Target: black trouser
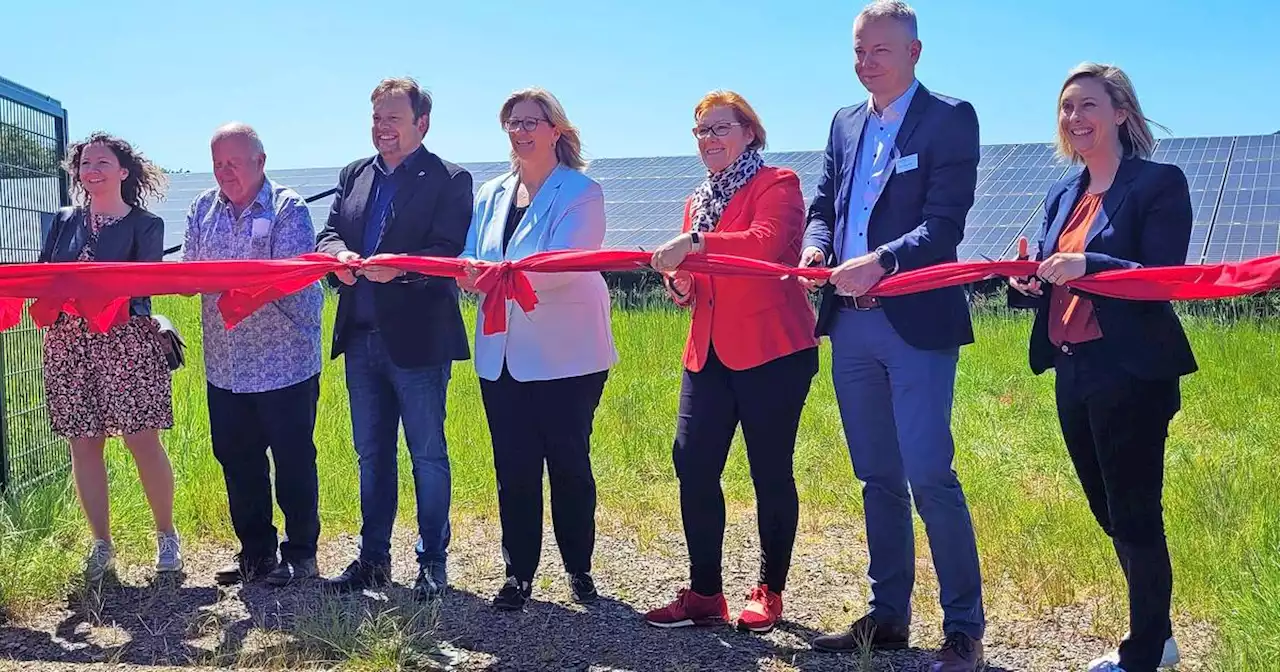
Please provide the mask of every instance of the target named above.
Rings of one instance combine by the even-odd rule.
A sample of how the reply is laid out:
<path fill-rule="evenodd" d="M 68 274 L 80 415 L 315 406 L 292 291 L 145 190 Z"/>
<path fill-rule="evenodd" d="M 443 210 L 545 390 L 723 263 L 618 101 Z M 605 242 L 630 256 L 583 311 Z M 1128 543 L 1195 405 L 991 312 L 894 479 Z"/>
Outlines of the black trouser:
<path fill-rule="evenodd" d="M 570 378 L 523 382 L 516 381 L 505 368 L 497 381 L 479 380 L 493 447 L 502 533 L 502 546 L 507 576 L 531 583 L 540 560 L 543 504 L 542 489 L 544 460 L 550 484 L 553 529 L 567 573 L 590 572 L 595 540 L 596 487 L 590 460 L 590 441 L 594 417 L 608 375 L 607 371 Z"/>
<path fill-rule="evenodd" d="M 276 557 L 277 531 L 273 524 L 271 465 L 275 470 L 275 495 L 285 520 L 286 539 L 279 546 L 281 559 L 291 561 L 314 558 L 320 529 L 318 510 L 318 482 L 314 436 L 319 388 L 319 374 L 287 388 L 257 393 L 234 393 L 209 384 L 207 392 L 213 453 L 223 469 L 233 527 L 240 542 L 242 557 L 252 560 Z M 271 451 L 271 464 L 267 457 L 268 447 Z"/>
<path fill-rule="evenodd" d="M 1162 517 L 1162 493 L 1165 444 L 1170 421 L 1181 405 L 1178 379 L 1138 380 L 1102 357 L 1096 344 L 1078 347 L 1076 354 L 1058 356 L 1056 391 L 1058 411 L 1064 439 L 1094 516 L 1112 540 L 1128 585 L 1131 637 L 1120 645 L 1120 664 L 1127 672 L 1152 672 L 1157 669 L 1165 642 L 1172 634 L 1170 615 L 1172 572 Z"/>
<path fill-rule="evenodd" d="M 757 515 L 762 555 L 759 581 L 775 593 L 784 590 L 798 523 L 799 501 L 793 474 L 793 453 L 802 410 L 818 365 L 817 349 L 812 347 L 739 372 L 726 368 L 711 348 L 701 372 L 684 371 L 676 436 L 673 449 L 675 469 L 680 482 L 680 500 L 685 536 L 691 562 L 691 589 L 699 595 L 713 595 L 722 592 L 721 558 L 726 515 L 721 478 L 737 426 L 741 423 L 757 504 Z"/>

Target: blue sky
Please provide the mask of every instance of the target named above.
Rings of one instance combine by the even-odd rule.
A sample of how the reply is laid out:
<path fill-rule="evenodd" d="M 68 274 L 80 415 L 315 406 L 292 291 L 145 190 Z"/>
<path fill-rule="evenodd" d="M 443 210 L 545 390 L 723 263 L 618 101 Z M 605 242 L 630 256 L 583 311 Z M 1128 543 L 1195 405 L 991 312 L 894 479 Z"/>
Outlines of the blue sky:
<path fill-rule="evenodd" d="M 127 137 L 165 167 L 209 171 L 207 138 L 218 124 L 235 119 L 256 125 L 268 147 L 269 168 L 336 166 L 372 153 L 368 127 L 370 91 L 382 76 L 413 75 L 433 92 L 436 104 L 427 145 L 446 158 L 461 162 L 503 160 L 509 149 L 496 114 L 507 93 L 527 85 L 543 85 L 558 96 L 581 129 L 589 157 L 692 154 L 692 105 L 713 88 L 735 88 L 749 99 L 764 119 L 772 151 L 821 149 L 833 111 L 866 97 L 852 72 L 851 21 L 863 3 L 831 0 L 726 1 L 506 0 L 318 2 L 232 0 L 179 2 L 144 0 L 35 2 L 14 0 L 5 7 L 4 39 L 0 41 L 0 75 L 52 96 L 69 108 L 72 138 L 100 128 Z M 1114 61 L 1131 73 L 1148 116 L 1182 136 L 1271 133 L 1279 130 L 1280 4 L 1270 0 L 1225 2 L 1133 0 L 1112 5 L 1003 0 L 916 0 L 924 51 L 918 75 L 925 86 L 975 103 L 985 143 L 1043 141 L 1052 138 L 1057 90 L 1066 71 L 1082 60 Z"/>

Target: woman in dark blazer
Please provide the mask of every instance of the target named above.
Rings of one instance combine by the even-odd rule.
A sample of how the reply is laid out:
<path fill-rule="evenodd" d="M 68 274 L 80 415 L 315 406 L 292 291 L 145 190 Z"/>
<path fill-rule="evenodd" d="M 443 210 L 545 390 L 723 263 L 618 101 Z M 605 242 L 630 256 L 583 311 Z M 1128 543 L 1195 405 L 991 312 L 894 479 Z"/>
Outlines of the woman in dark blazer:
<path fill-rule="evenodd" d="M 129 320 L 101 334 L 91 331 L 82 317 L 63 313 L 47 331 L 44 340 L 44 380 L 48 412 L 53 431 L 69 440 L 76 489 L 94 539 L 86 560 L 85 575 L 92 582 L 114 570 L 114 552 L 111 538 L 104 447 L 107 436 L 121 437 L 132 455 L 157 528 L 157 572 L 177 572 L 182 566 L 178 537 L 173 526 L 174 475 L 158 432 L 173 425 L 170 373 L 148 297 L 134 297 L 129 303 Z M 147 198 L 161 195 L 163 172 L 123 140 L 99 132 L 69 148 L 66 168 L 73 188 L 83 205 L 59 211 L 40 252 L 40 262 L 86 262 L 161 261 L 163 248 L 163 220 L 144 209 Z"/>
<path fill-rule="evenodd" d="M 782 615 L 784 590 L 797 528 L 799 506 L 792 461 L 800 418 L 818 362 L 814 312 L 804 289 L 797 283 L 776 280 L 717 277 L 677 269 L 690 253 L 725 254 L 798 266 L 804 227 L 803 198 L 798 177 L 789 169 L 764 165 L 760 152 L 767 138 L 759 118 L 744 98 L 731 91 L 715 91 L 704 97 L 695 108 L 695 134 L 708 177 L 687 200 L 682 233 L 655 250 L 650 265 L 664 275 L 672 299 L 693 311 L 686 349 L 673 457 L 680 484 L 681 511 L 690 558 L 690 588 L 679 590 L 674 602 L 646 613 L 647 623 L 667 628 L 728 623 L 729 619 L 721 573 L 725 507 L 720 481 L 737 426 L 741 425 L 756 496 L 761 549 L 760 573 L 735 624 L 754 633 L 770 631 Z"/>
<path fill-rule="evenodd" d="M 1178 318 L 1168 302 L 1118 300 L 1080 293 L 1063 285 L 1082 276 L 1108 270 L 1185 264 L 1192 225 L 1192 211 L 1187 180 L 1179 167 L 1148 161 L 1155 142 L 1128 77 L 1117 67 L 1085 63 L 1070 72 L 1059 96 L 1058 150 L 1085 169 L 1055 185 L 1048 193 L 1037 255 L 1040 264 L 1035 277 L 1011 279 L 1010 304 L 1037 309 L 1030 345 L 1030 364 L 1035 373 L 1056 368 L 1056 399 L 1063 437 L 1094 515 L 1113 543 L 1129 587 L 1131 632 L 1117 650 L 1090 663 L 1090 672 L 1148 672 L 1177 663 L 1179 657 L 1170 622 L 1172 574 L 1164 529 L 1161 504 L 1165 445 L 1170 422 L 1180 407 L 1179 377 L 1195 372 L 1197 364 Z"/>

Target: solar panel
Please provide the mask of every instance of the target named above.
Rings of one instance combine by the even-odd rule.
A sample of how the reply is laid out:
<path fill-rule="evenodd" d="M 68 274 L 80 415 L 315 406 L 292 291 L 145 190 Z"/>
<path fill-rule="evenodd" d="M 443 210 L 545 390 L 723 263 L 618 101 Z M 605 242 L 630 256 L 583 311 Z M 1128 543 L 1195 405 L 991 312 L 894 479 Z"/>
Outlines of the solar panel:
<path fill-rule="evenodd" d="M 490 180 L 506 173 L 510 171 L 510 163 L 505 161 L 503 162 L 494 162 L 459 164 L 471 174 L 473 183 L 473 192 L 478 191 L 481 186 Z"/>
<path fill-rule="evenodd" d="M 1157 145 L 1152 157 L 1153 162 L 1177 164 L 1185 173 L 1189 183 L 1193 212 L 1193 225 L 1187 258 L 1188 263 L 1200 263 L 1214 218 L 1214 211 L 1219 199 L 1233 141 L 1232 137 L 1164 138 Z"/>
<path fill-rule="evenodd" d="M 1017 238 L 1030 228 L 1028 235 L 1034 235 L 1034 227 L 1039 224 L 1038 214 L 1048 189 L 1067 173 L 1068 167 L 1055 157 L 1053 145 L 1047 144 L 1019 144 L 1007 150 L 993 149 L 989 156 L 999 162 L 996 167 L 985 170 L 980 162 L 978 188 L 975 193 L 975 202 L 966 220 L 965 235 L 957 251 L 959 260 L 980 260 L 985 256 L 994 259 L 1007 258 Z"/>
<path fill-rule="evenodd" d="M 1188 176 L 1195 218 L 1189 263 L 1237 260 L 1280 252 L 1280 138 L 1274 136 L 1163 139 L 1157 146 L 1153 159 L 1179 165 Z M 960 259 L 1009 258 L 1018 235 L 1034 235 L 1042 217 L 1041 206 L 1048 188 L 1072 169 L 1054 156 L 1052 144 L 990 144 L 982 146 L 975 203 L 967 219 L 965 237 L 958 250 Z M 586 172 L 603 186 L 608 226 L 605 247 L 628 249 L 652 249 L 680 231 L 685 200 L 705 176 L 705 168 L 698 156 L 604 158 L 593 160 Z M 166 220 L 166 246 L 181 244 L 187 208 L 198 193 L 215 185 L 211 174 L 171 174 L 168 198 L 150 208 Z M 807 202 L 812 199 L 823 168 L 823 151 L 766 152 L 766 164 L 789 167 L 799 175 Z M 311 168 L 269 171 L 270 177 L 308 197 L 335 187 L 340 168 Z M 461 164 L 472 174 L 474 189 L 510 170 L 508 161 Z M 308 205 L 316 228 L 323 227 L 333 197 L 326 197 Z M 3 199 L 14 200 L 13 194 L 0 194 Z"/>
<path fill-rule="evenodd" d="M 609 159 L 605 158 L 592 161 L 586 173 L 600 183 L 604 193 L 607 225 L 604 247 L 614 249 L 652 249 L 676 235 L 681 230 L 684 200 L 705 176 L 705 168 L 697 156 L 669 156 L 660 157 Z"/>
<path fill-rule="evenodd" d="M 1221 199 L 1209 238 L 1205 256 L 1205 263 L 1232 262 L 1280 253 L 1280 135 L 1239 137 L 1232 151 Z"/>
<path fill-rule="evenodd" d="M 1015 151 L 1019 145 L 1012 144 L 982 146 L 978 170 L 978 189 L 980 193 L 986 183 L 990 178 L 1005 162 Z"/>
<path fill-rule="evenodd" d="M 164 199 L 149 204 L 148 209 L 164 220 L 164 245 L 166 249 L 181 245 L 184 239 L 187 213 L 192 202 L 203 191 L 216 185 L 211 173 L 181 173 L 167 175 L 168 185 Z M 179 254 L 170 258 L 180 258 Z"/>

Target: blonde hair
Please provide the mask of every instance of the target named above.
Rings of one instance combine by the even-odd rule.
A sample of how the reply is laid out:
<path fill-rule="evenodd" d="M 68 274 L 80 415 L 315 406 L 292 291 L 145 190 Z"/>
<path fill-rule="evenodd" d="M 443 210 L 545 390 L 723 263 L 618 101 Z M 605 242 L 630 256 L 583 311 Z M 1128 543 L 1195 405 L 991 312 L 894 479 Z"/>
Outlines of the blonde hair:
<path fill-rule="evenodd" d="M 1060 109 L 1062 96 L 1068 86 L 1082 78 L 1092 78 L 1102 84 L 1114 108 L 1128 112 L 1119 129 L 1119 137 L 1125 158 L 1150 158 L 1155 146 L 1155 141 L 1151 128 L 1153 124 L 1169 133 L 1168 129 L 1147 119 L 1143 113 L 1131 80 L 1123 70 L 1113 65 L 1085 62 L 1070 71 L 1060 90 L 1058 104 Z M 1056 148 L 1058 155 L 1075 163 L 1083 162 L 1083 158 L 1071 147 L 1068 134 L 1059 122 L 1056 135 Z"/>
<path fill-rule="evenodd" d="M 766 146 L 766 132 L 758 115 L 744 97 L 734 91 L 726 90 L 717 90 L 708 93 L 697 103 L 694 109 L 695 122 L 713 107 L 722 106 L 731 108 L 738 121 L 753 132 L 754 140 L 748 145 L 748 149 L 759 150 Z"/>
<path fill-rule="evenodd" d="M 583 158 L 580 137 L 578 128 L 571 123 L 562 105 L 550 92 L 540 88 L 535 87 L 517 91 L 511 94 L 502 106 L 499 117 L 500 123 L 505 124 L 510 118 L 515 105 L 524 101 L 531 101 L 538 104 L 546 118 L 561 134 L 556 144 L 555 150 L 558 161 L 569 168 L 581 171 L 587 167 L 587 161 Z M 519 160 L 513 148 L 511 155 L 512 170 L 518 170 Z"/>

